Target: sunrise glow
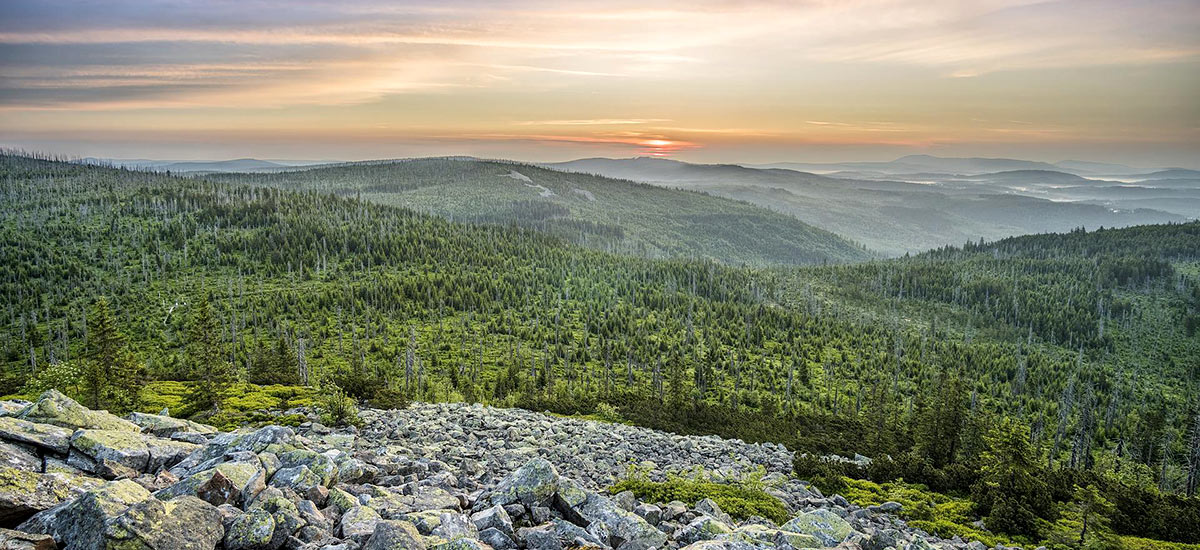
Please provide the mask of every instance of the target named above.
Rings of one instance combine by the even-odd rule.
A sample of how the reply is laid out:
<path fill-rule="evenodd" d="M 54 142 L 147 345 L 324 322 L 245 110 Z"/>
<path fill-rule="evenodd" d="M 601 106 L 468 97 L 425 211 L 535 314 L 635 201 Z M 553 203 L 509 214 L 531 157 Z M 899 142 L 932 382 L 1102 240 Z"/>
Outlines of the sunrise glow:
<path fill-rule="evenodd" d="M 0 145 L 111 157 L 152 155 L 169 158 L 259 157 L 349 159 L 456 153 L 492 157 L 555 160 L 578 157 L 654 155 L 708 162 L 891 158 L 901 154 L 1004 155 L 1053 160 L 1082 157 L 1147 164 L 1194 165 L 1200 129 L 1200 13 L 1193 0 L 1054 0 L 775 2 L 555 2 L 320 2 L 146 2 L 123 0 L 99 4 L 21 0 L 6 3 L 1 25 Z"/>

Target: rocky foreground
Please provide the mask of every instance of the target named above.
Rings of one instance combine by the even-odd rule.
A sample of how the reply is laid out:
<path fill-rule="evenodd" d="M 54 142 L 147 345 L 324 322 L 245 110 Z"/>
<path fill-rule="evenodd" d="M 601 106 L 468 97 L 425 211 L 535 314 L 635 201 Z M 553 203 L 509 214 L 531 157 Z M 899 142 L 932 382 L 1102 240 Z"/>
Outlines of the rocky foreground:
<path fill-rule="evenodd" d="M 828 498 L 803 482 L 787 478 L 792 454 L 781 446 L 709 437 L 681 436 L 627 426 L 559 418 L 531 412 L 454 404 L 418 405 L 399 411 L 363 410 L 364 429 L 332 430 L 314 421 L 294 429 L 278 426 L 222 434 L 212 427 L 166 416 L 136 413 L 126 418 L 88 409 L 52 390 L 33 403 L 0 402 L 0 548 L 274 550 L 279 548 L 313 550 L 536 550 L 599 549 L 784 550 L 825 547 L 908 550 L 969 547 L 958 541 L 943 541 L 910 529 L 889 514 L 895 505 L 861 509 L 836 496 Z M 707 498 L 698 502 L 640 502 L 629 492 L 610 496 L 604 489 L 633 467 L 653 479 L 702 468 L 717 478 L 758 474 L 793 517 L 781 526 L 759 517 L 737 522 Z"/>

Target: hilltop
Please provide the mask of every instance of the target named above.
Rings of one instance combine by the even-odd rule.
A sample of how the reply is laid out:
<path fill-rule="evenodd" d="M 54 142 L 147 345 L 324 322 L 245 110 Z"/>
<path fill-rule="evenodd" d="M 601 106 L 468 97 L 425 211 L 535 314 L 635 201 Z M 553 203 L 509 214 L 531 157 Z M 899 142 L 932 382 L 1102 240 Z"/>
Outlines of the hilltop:
<path fill-rule="evenodd" d="M 862 260 L 871 256 L 862 248 L 830 232 L 808 225 L 790 216 L 742 202 L 699 193 L 582 174 L 571 174 L 526 164 L 458 157 L 365 162 L 266 174 L 224 174 L 208 176 L 215 181 L 311 191 L 358 197 L 375 203 L 410 208 L 456 221 L 528 227 L 600 250 L 662 258 L 706 258 L 732 264 L 813 264 Z"/>

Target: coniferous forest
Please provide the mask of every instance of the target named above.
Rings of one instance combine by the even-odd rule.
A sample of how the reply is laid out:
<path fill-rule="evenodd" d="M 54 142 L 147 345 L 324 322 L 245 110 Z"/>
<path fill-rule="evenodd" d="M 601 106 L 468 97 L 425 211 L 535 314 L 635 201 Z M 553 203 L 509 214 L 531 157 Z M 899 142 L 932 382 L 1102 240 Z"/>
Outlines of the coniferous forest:
<path fill-rule="evenodd" d="M 636 234 L 588 209 L 567 225 L 562 215 L 529 214 L 559 224 L 527 223 L 517 209 L 500 218 L 453 221 L 454 208 L 405 208 L 357 191 L 362 181 L 339 182 L 336 168 L 327 186 L 297 185 L 300 176 L 183 177 L 6 153 L 0 160 L 0 394 L 29 397 L 55 387 L 87 406 L 119 412 L 161 410 L 226 427 L 255 422 L 260 410 L 320 402 L 392 408 L 414 401 L 465 401 L 621 421 L 677 432 L 781 443 L 796 452 L 796 475 L 847 496 L 903 486 L 951 503 L 907 512 L 944 535 L 1052 545 L 1080 523 L 1104 526 L 1117 536 L 1200 544 L 1200 222 L 1016 237 L 883 260 L 820 230 L 765 214 L 759 220 L 820 241 L 815 253 L 776 242 L 761 250 L 744 250 L 722 235 L 667 223 Z M 675 193 L 708 205 L 709 196 L 629 186 L 611 192 Z M 483 164 L 471 168 L 502 178 L 511 165 Z M 671 255 L 674 246 L 709 254 Z M 750 206 L 726 200 L 730 213 Z M 982 518 L 987 534 L 970 526 Z"/>

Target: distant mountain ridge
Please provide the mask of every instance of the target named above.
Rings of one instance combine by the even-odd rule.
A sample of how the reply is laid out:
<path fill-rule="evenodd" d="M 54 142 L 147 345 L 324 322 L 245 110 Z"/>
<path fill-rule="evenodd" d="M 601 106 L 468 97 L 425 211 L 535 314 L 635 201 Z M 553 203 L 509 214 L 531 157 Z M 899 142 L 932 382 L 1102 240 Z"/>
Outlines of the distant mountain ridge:
<path fill-rule="evenodd" d="M 322 191 L 439 215 L 450 220 L 528 227 L 597 249 L 653 257 L 701 257 L 732 264 L 771 265 L 857 261 L 873 256 L 862 247 L 830 231 L 811 226 L 794 217 L 742 201 L 620 179 L 559 171 L 519 162 L 482 160 L 462 156 L 335 164 L 306 169 L 252 173 L 215 173 L 205 176 L 215 180 L 288 189 Z M 729 170 L 749 171 L 742 167 L 730 165 Z M 670 170 L 673 165 L 666 161 L 660 165 Z"/>
<path fill-rule="evenodd" d="M 82 160 L 84 163 L 115 166 L 127 168 L 177 173 L 200 172 L 237 172 L 283 170 L 303 166 L 309 166 L 328 163 L 325 161 L 283 160 L 267 160 L 252 158 L 244 158 L 224 160 L 163 160 L 141 159 L 109 159 L 89 157 Z"/>
<path fill-rule="evenodd" d="M 734 165 L 690 164 L 678 161 L 648 158 L 616 159 L 593 158 L 545 165 L 552 168 L 641 181 L 669 187 L 679 187 L 742 200 L 794 216 L 807 223 L 838 233 L 886 254 L 901 255 L 946 246 L 1034 233 L 1063 232 L 1079 227 L 1095 228 L 1179 222 L 1200 217 L 1200 186 L 1184 181 L 1164 187 L 1085 178 L 1045 163 L 1007 159 L 944 159 L 916 154 L 893 163 L 852 163 L 841 168 L 884 168 L 917 171 L 890 175 L 879 171 L 821 175 L 782 167 L 762 168 Z M 970 174 L 950 173 L 966 169 L 991 171 Z"/>
<path fill-rule="evenodd" d="M 780 168 L 823 173 L 846 172 L 875 172 L 886 174 L 940 173 L 945 174 L 970 175 L 1019 170 L 1040 170 L 1059 171 L 1081 176 L 1129 176 L 1148 173 L 1152 171 L 1119 164 L 1072 160 L 1066 160 L 1054 163 L 1004 158 L 962 157 L 941 157 L 923 154 L 903 156 L 894 160 L 873 162 L 809 163 L 787 162 L 744 165 L 753 168 Z"/>

